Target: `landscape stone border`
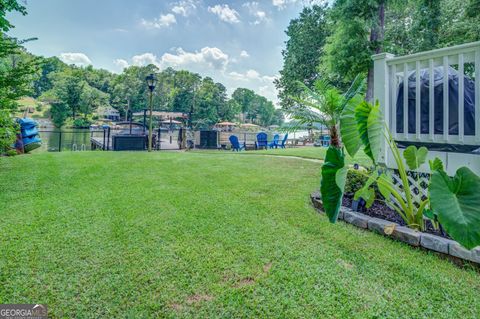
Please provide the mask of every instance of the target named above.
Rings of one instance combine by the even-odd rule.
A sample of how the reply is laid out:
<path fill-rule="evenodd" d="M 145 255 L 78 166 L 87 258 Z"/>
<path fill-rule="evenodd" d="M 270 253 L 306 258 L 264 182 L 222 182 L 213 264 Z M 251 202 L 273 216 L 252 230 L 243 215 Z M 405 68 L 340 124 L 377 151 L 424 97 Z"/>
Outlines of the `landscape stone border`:
<path fill-rule="evenodd" d="M 442 254 L 475 263 L 480 265 L 480 246 L 470 250 L 463 248 L 458 242 L 435 235 L 414 230 L 396 223 L 362 214 L 354 211 L 347 207 L 341 206 L 338 219 L 360 228 L 365 229 L 408 244 L 415 247 L 419 247 Z M 311 194 L 312 205 L 323 215 L 323 204 L 318 191 Z"/>

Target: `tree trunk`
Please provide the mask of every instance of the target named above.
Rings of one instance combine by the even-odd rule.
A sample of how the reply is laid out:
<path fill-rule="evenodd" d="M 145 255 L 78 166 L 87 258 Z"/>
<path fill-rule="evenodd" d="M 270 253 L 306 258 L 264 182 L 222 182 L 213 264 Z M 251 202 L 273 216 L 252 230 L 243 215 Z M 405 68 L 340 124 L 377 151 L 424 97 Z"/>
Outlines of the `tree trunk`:
<path fill-rule="evenodd" d="M 127 108 L 125 116 L 125 121 L 128 121 L 128 116 L 130 108 L 130 98 L 127 98 Z"/>
<path fill-rule="evenodd" d="M 385 1 L 383 0 L 378 4 L 377 18 L 374 22 L 370 34 L 370 42 L 372 45 L 375 54 L 381 53 L 382 51 L 384 37 L 385 17 Z M 373 65 L 368 69 L 367 84 L 366 101 L 373 103 L 373 92 L 374 74 Z"/>
<path fill-rule="evenodd" d="M 340 138 L 338 132 L 338 130 L 336 125 L 335 125 L 331 127 L 330 128 L 330 133 L 331 141 L 331 145 L 337 148 L 339 148 L 341 147 L 341 143 Z"/>

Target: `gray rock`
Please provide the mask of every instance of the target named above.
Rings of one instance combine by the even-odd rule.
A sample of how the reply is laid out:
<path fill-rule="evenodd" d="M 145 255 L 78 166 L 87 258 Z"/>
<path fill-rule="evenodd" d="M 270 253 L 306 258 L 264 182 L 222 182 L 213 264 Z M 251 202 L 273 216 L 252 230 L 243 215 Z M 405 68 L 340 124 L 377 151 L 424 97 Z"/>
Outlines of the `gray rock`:
<path fill-rule="evenodd" d="M 476 263 L 480 263 L 480 246 L 477 246 L 477 247 L 471 250 L 472 258 L 471 262 L 472 261 Z"/>
<path fill-rule="evenodd" d="M 386 225 L 387 226 L 394 224 L 398 227 L 398 224 L 388 221 L 377 218 L 370 218 L 368 222 L 368 229 L 383 235 L 387 235 L 384 233 L 384 229 Z"/>
<path fill-rule="evenodd" d="M 322 213 L 324 212 L 324 208 L 323 203 L 321 199 L 312 198 L 312 202 L 314 207 Z"/>
<path fill-rule="evenodd" d="M 418 246 L 420 245 L 420 241 L 421 233 L 404 226 L 396 226 L 391 236 L 395 239 L 404 242 L 413 246 Z"/>
<path fill-rule="evenodd" d="M 425 233 L 422 233 L 421 236 L 420 245 L 425 248 L 431 250 L 442 253 L 447 254 L 449 253 L 449 244 L 454 242 L 451 240 L 434 235 Z"/>
<path fill-rule="evenodd" d="M 321 199 L 321 195 L 319 191 L 315 191 L 311 193 L 311 198 L 314 199 Z"/>
<path fill-rule="evenodd" d="M 372 218 L 370 217 L 360 213 L 353 212 L 351 209 L 345 208 L 343 217 L 346 222 L 354 225 L 361 228 L 365 228 L 365 230 L 368 226 L 368 221 Z"/>
<path fill-rule="evenodd" d="M 480 247 L 477 247 L 471 250 L 468 250 L 460 245 L 459 243 L 452 241 L 449 245 L 449 254 L 456 257 L 460 258 L 477 263 L 480 263 Z"/>

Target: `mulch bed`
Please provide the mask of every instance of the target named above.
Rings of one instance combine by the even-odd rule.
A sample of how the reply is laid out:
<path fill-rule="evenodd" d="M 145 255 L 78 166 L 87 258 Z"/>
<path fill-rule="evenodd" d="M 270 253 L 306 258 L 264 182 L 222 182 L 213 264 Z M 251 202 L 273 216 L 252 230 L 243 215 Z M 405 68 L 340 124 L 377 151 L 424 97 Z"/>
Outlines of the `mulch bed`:
<path fill-rule="evenodd" d="M 394 222 L 402 226 L 406 226 L 405 222 L 398 214 L 398 213 L 383 203 L 384 202 L 375 201 L 371 207 L 367 209 L 365 208 L 359 211 L 359 212 L 369 216 L 389 221 Z M 430 221 L 426 221 L 426 228 L 424 232 L 436 235 L 444 238 L 451 239 L 451 238 L 440 226 L 440 229 L 436 231 Z M 352 207 L 353 195 L 346 194 L 343 198 L 342 206 L 350 208 Z"/>

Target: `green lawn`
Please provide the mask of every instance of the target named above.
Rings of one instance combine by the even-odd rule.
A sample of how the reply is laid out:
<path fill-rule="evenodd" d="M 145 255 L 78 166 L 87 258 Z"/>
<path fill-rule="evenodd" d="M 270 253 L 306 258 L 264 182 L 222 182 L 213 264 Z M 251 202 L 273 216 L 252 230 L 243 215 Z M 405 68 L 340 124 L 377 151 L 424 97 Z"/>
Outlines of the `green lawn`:
<path fill-rule="evenodd" d="M 323 160 L 326 154 L 327 148 L 323 147 L 315 147 L 301 147 L 281 149 L 272 149 L 264 150 L 239 152 L 239 154 L 251 154 L 275 155 L 288 156 L 293 156 L 312 159 L 318 159 Z M 347 153 L 346 158 L 347 163 L 352 164 L 357 163 L 365 166 L 369 166 L 372 162 L 364 152 L 361 150 L 356 154 L 355 158 L 351 158 Z"/>
<path fill-rule="evenodd" d="M 480 314 L 480 275 L 472 269 L 461 269 L 431 253 L 425 252 L 343 223 L 332 225 L 309 205 L 309 193 L 319 185 L 319 163 L 267 156 L 240 156 L 229 153 L 172 153 L 66 152 L 39 154 L 0 159 L 0 303 L 46 303 L 52 317 L 100 318 L 150 317 L 246 318 L 478 318 Z"/>

